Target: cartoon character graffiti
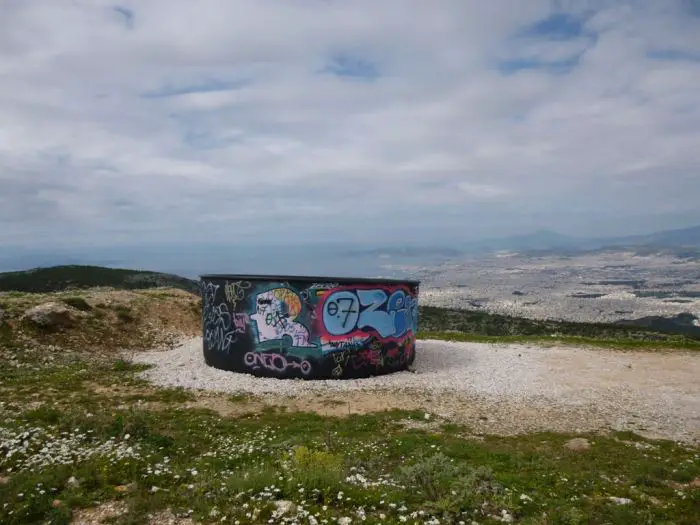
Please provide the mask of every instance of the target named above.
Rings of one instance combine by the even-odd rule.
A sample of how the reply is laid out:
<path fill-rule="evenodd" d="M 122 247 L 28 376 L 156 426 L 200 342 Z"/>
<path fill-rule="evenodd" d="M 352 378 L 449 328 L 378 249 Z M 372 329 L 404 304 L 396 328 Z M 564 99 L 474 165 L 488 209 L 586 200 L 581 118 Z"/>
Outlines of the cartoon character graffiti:
<path fill-rule="evenodd" d="M 258 344 L 270 341 L 281 341 L 283 346 L 293 347 L 316 348 L 315 344 L 309 342 L 309 331 L 306 326 L 296 320 L 302 312 L 302 301 L 296 292 L 289 288 L 283 287 L 277 287 L 257 295 L 255 301 L 255 313 L 250 316 L 250 321 L 255 324 Z"/>

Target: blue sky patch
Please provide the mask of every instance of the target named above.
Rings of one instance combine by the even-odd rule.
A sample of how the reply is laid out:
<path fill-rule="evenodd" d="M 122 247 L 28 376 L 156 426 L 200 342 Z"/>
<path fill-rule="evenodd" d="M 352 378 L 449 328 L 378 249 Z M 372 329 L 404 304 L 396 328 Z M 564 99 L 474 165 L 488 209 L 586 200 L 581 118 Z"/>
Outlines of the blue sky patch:
<path fill-rule="evenodd" d="M 505 75 L 515 74 L 520 71 L 527 70 L 542 70 L 554 74 L 565 74 L 569 72 L 579 63 L 581 55 L 576 56 L 565 60 L 553 61 L 542 61 L 534 59 L 524 59 L 520 58 L 516 59 L 503 60 L 499 61 L 498 66 L 499 71 Z"/>
<path fill-rule="evenodd" d="M 655 60 L 678 61 L 700 61 L 700 53 L 696 53 L 682 50 L 664 49 L 666 50 L 657 50 L 648 52 L 647 57 Z"/>
<path fill-rule="evenodd" d="M 337 76 L 371 80 L 378 78 L 379 74 L 378 68 L 371 62 L 356 56 L 343 54 L 343 55 L 334 55 L 327 65 L 323 68 L 321 72 L 337 75 Z"/>
<path fill-rule="evenodd" d="M 531 25 L 526 27 L 520 35 L 526 37 L 535 37 L 556 40 L 563 40 L 576 38 L 584 36 L 584 27 L 585 18 L 563 13 L 554 14 Z"/>
<path fill-rule="evenodd" d="M 230 81 L 210 80 L 201 83 L 177 86 L 165 86 L 161 88 L 143 93 L 142 98 L 162 98 L 187 94 L 196 93 L 203 93 L 234 90 L 238 89 L 246 85 L 247 81 Z"/>

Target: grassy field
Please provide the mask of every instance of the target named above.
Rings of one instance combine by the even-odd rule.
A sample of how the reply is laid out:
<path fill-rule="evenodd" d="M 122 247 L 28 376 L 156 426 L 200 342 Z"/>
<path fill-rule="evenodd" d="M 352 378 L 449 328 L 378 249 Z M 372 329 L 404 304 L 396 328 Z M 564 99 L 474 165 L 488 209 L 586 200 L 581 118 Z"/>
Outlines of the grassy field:
<path fill-rule="evenodd" d="M 572 322 L 528 319 L 471 310 L 465 310 L 425 306 L 420 309 L 420 329 L 426 332 L 434 332 L 457 331 L 479 337 L 546 339 L 554 336 L 565 340 L 569 338 L 592 341 L 598 340 L 605 344 L 617 341 L 633 343 L 668 343 L 672 345 L 679 343 L 694 344 L 700 345 L 700 328 L 692 325 L 679 326 L 668 323 L 662 325 L 665 329 L 661 330 L 648 327 L 606 323 L 576 323 Z"/>
<path fill-rule="evenodd" d="M 96 522 L 96 515 L 118 524 L 167 523 L 285 523 L 334 524 L 365 523 L 686 524 L 697 523 L 700 512 L 700 449 L 668 441 L 649 441 L 631 434 L 582 435 L 542 434 L 507 437 L 474 435 L 472 429 L 441 421 L 426 408 L 420 412 L 388 411 L 340 418 L 276 408 L 248 396 L 221 396 L 153 387 L 137 377 L 142 368 L 116 357 L 118 348 L 144 348 L 169 341 L 169 337 L 198 335 L 200 328 L 200 298 L 180 290 L 153 289 L 121 291 L 94 289 L 45 294 L 12 292 L 0 298 L 0 524 Z M 469 313 L 422 310 L 421 326 L 440 331 L 423 332 L 422 337 L 501 342 L 562 340 L 576 343 L 694 347 L 695 342 L 680 338 L 653 340 L 611 334 L 594 336 L 530 333 L 522 327 L 508 335 L 494 335 L 488 323 L 470 333 L 449 331 L 464 329 Z M 48 301 L 68 305 L 74 318 L 69 326 L 54 330 L 30 326 L 22 317 L 25 310 Z M 574 437 L 587 439 L 588 449 L 575 451 L 564 446 Z"/>
<path fill-rule="evenodd" d="M 564 346 L 587 347 L 606 349 L 644 351 L 677 350 L 687 350 L 700 351 L 700 341 L 679 337 L 671 337 L 660 340 L 644 340 L 628 338 L 617 338 L 570 336 L 553 333 L 548 336 L 542 335 L 529 335 L 493 336 L 462 332 L 453 330 L 439 331 L 427 331 L 421 330 L 416 338 L 425 340 L 438 340 L 458 342 L 468 342 L 492 344 L 523 344 L 543 346 Z"/>
<path fill-rule="evenodd" d="M 65 523 L 94 511 L 113 516 L 113 523 L 200 523 L 362 523 L 403 523 L 648 524 L 697 524 L 700 506 L 700 449 L 671 442 L 648 441 L 631 434 L 586 435 L 590 449 L 574 451 L 564 446 L 574 435 L 541 434 L 513 437 L 473 436 L 468 428 L 438 421 L 430 412 L 390 412 L 335 418 L 270 408 L 247 413 L 248 397 L 222 397 L 219 402 L 239 406 L 238 417 L 222 417 L 217 411 L 197 407 L 198 395 L 180 390 L 154 388 L 136 377 L 141 368 L 119 360 L 64 359 L 35 351 L 4 348 L 0 381 L 0 524 Z"/>

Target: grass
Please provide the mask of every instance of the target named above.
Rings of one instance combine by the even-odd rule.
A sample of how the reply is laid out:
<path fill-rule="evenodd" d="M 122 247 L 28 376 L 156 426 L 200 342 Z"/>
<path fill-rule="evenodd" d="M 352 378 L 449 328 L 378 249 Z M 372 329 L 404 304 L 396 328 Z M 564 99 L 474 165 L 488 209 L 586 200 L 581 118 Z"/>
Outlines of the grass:
<path fill-rule="evenodd" d="M 658 322 L 659 330 L 644 326 L 598 323 L 585 323 L 545 320 L 536 320 L 477 311 L 422 306 L 419 313 L 419 327 L 423 332 L 436 334 L 452 332 L 460 332 L 471 341 L 475 340 L 499 342 L 527 342 L 548 340 L 554 337 L 561 341 L 570 341 L 576 344 L 584 343 L 598 346 L 609 346 L 637 348 L 668 347 L 696 348 L 700 346 L 700 328 L 692 325 L 677 325 L 671 322 Z"/>
<path fill-rule="evenodd" d="M 62 302 L 78 310 L 83 311 L 88 311 L 93 310 L 91 306 L 84 298 L 76 296 L 71 297 L 62 298 Z"/>
<path fill-rule="evenodd" d="M 423 413 L 395 411 L 335 418 L 260 405 L 260 401 L 245 395 L 221 396 L 220 403 L 236 404 L 235 417 L 198 407 L 196 393 L 176 388 L 155 388 L 137 375 L 147 367 L 109 357 L 117 347 L 148 346 L 142 322 L 148 312 L 156 321 L 159 307 L 198 324 L 200 308 L 196 301 L 171 302 L 169 291 L 152 290 L 142 304 L 140 296 L 125 306 L 68 293 L 60 299 L 87 314 L 72 333 L 51 335 L 46 341 L 61 346 L 60 353 L 24 338 L 32 333 L 24 326 L 21 338 L 15 325 L 0 321 L 0 524 L 70 523 L 75 510 L 114 501 L 124 505 L 127 512 L 113 521 L 120 525 L 148 523 L 148 514 L 166 511 L 204 523 L 307 523 L 314 525 L 354 522 L 379 523 L 448 523 L 597 524 L 696 524 L 700 503 L 700 449 L 678 443 L 647 440 L 633 434 L 586 435 L 592 448 L 576 453 L 563 446 L 573 435 L 544 433 L 507 437 L 489 436 L 475 440 L 472 429 L 451 423 L 420 430 L 400 423 L 408 419 L 423 420 Z M 630 327 L 540 322 L 474 312 L 454 311 L 422 307 L 419 338 L 488 342 L 556 343 L 638 349 L 699 348 L 697 340 Z M 4 294 L 3 306 L 15 324 L 22 310 L 39 300 L 34 294 Z M 101 356 L 71 352 L 90 343 L 106 350 Z"/>
<path fill-rule="evenodd" d="M 60 360 L 44 364 L 29 354 L 4 362 L 0 378 L 0 495 L 0 524 L 69 523 L 74 510 L 119 501 L 128 510 L 113 523 L 147 523 L 147 515 L 164 511 L 205 523 L 276 523 L 287 517 L 289 523 L 336 523 L 343 518 L 373 523 L 501 523 L 504 518 L 522 524 L 695 524 L 700 506 L 700 488 L 692 482 L 700 477 L 700 449 L 668 441 L 650 441 L 628 432 L 585 436 L 591 442 L 591 449 L 574 453 L 563 445 L 574 436 L 546 433 L 507 437 L 487 436 L 477 441 L 468 427 L 448 423 L 425 430 L 410 429 L 400 421 L 424 419 L 422 413 L 393 411 L 337 418 L 268 408 L 236 417 L 224 417 L 209 409 L 182 406 L 197 397 L 190 391 L 154 388 L 137 376 L 144 366 L 118 360 Z M 243 405 L 254 400 L 241 396 L 222 396 L 222 400 Z"/>
<path fill-rule="evenodd" d="M 492 344 L 534 344 L 542 346 L 559 345 L 583 346 L 624 350 L 678 350 L 683 349 L 700 351 L 700 341 L 690 340 L 683 338 L 673 338 L 657 341 L 648 341 L 632 339 L 616 339 L 570 336 L 555 334 L 547 336 L 542 335 L 526 336 L 522 335 L 510 336 L 488 336 L 454 331 L 434 332 L 420 331 L 416 338 L 424 340 L 430 339 L 459 342 L 472 342 Z"/>

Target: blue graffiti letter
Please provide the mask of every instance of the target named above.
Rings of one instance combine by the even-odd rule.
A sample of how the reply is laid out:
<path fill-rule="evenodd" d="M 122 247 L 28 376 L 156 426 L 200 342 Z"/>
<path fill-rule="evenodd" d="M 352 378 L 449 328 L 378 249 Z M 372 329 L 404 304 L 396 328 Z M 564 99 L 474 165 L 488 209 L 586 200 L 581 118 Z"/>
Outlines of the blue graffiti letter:
<path fill-rule="evenodd" d="M 404 334 L 409 330 L 411 323 L 411 315 L 407 298 L 404 292 L 400 290 L 396 290 L 390 297 L 388 301 L 387 309 L 389 313 L 394 315 L 394 335 L 398 337 Z"/>
<path fill-rule="evenodd" d="M 330 335 L 342 335 L 350 333 L 355 329 L 359 316 L 359 306 L 357 296 L 352 291 L 338 291 L 329 296 L 324 305 L 323 310 L 323 323 Z"/>
<path fill-rule="evenodd" d="M 394 314 L 376 310 L 386 303 L 387 297 L 386 293 L 378 289 L 373 290 L 358 290 L 358 294 L 360 302 L 363 306 L 370 306 L 360 313 L 358 326 L 362 329 L 369 327 L 377 331 L 381 337 L 388 337 L 394 334 Z"/>

